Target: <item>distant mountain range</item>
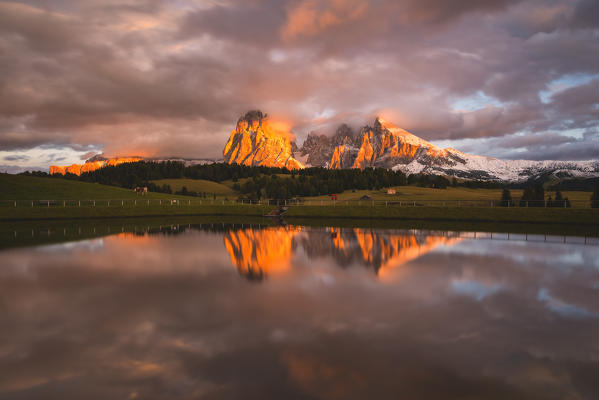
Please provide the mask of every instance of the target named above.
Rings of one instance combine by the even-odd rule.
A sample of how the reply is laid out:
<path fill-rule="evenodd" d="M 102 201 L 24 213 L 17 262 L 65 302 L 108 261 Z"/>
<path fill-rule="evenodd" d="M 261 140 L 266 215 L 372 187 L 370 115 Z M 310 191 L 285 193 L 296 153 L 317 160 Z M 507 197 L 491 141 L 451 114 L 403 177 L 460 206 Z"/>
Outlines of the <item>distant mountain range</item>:
<path fill-rule="evenodd" d="M 187 166 L 194 165 L 209 164 L 221 161 L 223 160 L 205 159 L 194 159 L 175 157 L 155 158 L 135 156 L 107 158 L 100 155 L 97 155 L 87 160 L 82 164 L 74 164 L 67 166 L 50 166 L 49 171 L 50 174 L 60 174 L 64 175 L 67 173 L 78 175 L 86 172 L 90 172 L 107 166 L 114 166 L 124 163 L 142 161 L 154 162 L 175 161 L 184 163 Z"/>
<path fill-rule="evenodd" d="M 223 152 L 225 161 L 229 163 L 283 167 L 294 169 L 309 166 L 316 166 L 336 169 L 373 167 L 398 170 L 408 174 L 420 173 L 453 176 L 461 178 L 494 181 L 522 181 L 542 175 L 552 174 L 560 178 L 585 177 L 599 177 L 599 161 L 583 161 L 579 162 L 561 161 L 501 160 L 494 158 L 466 154 L 452 148 L 440 148 L 377 116 L 372 126 L 364 126 L 356 135 L 348 125 L 342 123 L 332 137 L 310 134 L 299 149 L 288 134 L 277 134 L 270 129 L 268 119 L 261 112 L 253 111 L 240 118 Z"/>
<path fill-rule="evenodd" d="M 408 175 L 420 173 L 450 176 L 467 179 L 519 182 L 542 176 L 552 175 L 558 178 L 586 178 L 599 177 L 599 161 L 548 161 L 506 160 L 466 154 L 452 148 L 441 148 L 377 116 L 372 126 L 364 126 L 357 134 L 346 124 L 341 124 L 332 136 L 309 134 L 300 149 L 296 144 L 291 133 L 275 129 L 268 116 L 260 111 L 249 111 L 239 119 L 226 144 L 223 151 L 224 162 L 255 166 L 279 167 L 291 169 L 300 169 L 313 166 L 337 169 L 375 167 L 402 171 Z M 223 160 L 202 159 L 125 157 L 109 158 L 95 156 L 84 163 L 67 166 L 50 166 L 50 173 L 72 173 L 77 175 L 106 166 L 142 160 L 153 161 L 178 161 L 191 165 L 219 162 Z"/>

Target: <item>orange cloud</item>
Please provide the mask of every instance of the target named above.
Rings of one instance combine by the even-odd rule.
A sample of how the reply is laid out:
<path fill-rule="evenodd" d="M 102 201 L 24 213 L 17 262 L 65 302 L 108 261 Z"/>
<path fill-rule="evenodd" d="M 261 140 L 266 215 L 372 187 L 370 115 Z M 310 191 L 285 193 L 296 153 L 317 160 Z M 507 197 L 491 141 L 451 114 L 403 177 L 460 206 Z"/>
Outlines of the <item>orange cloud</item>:
<path fill-rule="evenodd" d="M 287 22 L 282 29 L 281 34 L 283 40 L 288 41 L 301 36 L 315 36 L 324 31 L 333 27 L 342 25 L 356 20 L 362 17 L 365 13 L 368 7 L 367 3 L 354 0 L 305 0 L 287 10 Z"/>

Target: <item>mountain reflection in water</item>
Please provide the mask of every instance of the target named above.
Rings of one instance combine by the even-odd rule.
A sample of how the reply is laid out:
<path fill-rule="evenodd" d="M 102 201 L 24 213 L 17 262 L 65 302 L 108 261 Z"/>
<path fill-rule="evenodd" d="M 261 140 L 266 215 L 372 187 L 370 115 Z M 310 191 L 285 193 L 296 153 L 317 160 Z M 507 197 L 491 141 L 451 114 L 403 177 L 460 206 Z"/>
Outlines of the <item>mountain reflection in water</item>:
<path fill-rule="evenodd" d="M 290 268 L 292 259 L 299 246 L 310 259 L 314 259 L 332 256 L 339 266 L 347 266 L 355 263 L 369 267 L 382 277 L 390 270 L 430 251 L 441 244 L 450 245 L 458 242 L 460 238 L 426 232 L 377 230 L 359 228 L 347 229 L 336 228 L 320 229 L 302 229 L 298 227 L 272 227 L 263 229 L 248 229 L 231 230 L 225 233 L 225 246 L 233 262 L 241 273 L 250 279 L 260 279 L 272 274 L 282 273 Z"/>
<path fill-rule="evenodd" d="M 599 399 L 599 247 L 573 244 L 496 240 L 471 240 L 454 233 L 411 230 L 204 225 L 176 226 L 74 242 L 0 251 L 0 399 L 397 399 Z"/>

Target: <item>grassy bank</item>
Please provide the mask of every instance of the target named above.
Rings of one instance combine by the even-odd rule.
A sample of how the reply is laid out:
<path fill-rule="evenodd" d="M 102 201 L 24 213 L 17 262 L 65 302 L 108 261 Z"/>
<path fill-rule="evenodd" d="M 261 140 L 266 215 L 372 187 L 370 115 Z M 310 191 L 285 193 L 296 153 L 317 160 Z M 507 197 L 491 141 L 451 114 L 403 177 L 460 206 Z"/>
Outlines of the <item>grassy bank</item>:
<path fill-rule="evenodd" d="M 416 220 L 429 220 L 463 222 L 539 223 L 551 223 L 577 225 L 599 225 L 599 209 L 528 208 L 505 208 L 449 207 L 391 207 L 377 206 L 373 207 L 367 206 L 291 206 L 286 214 L 287 217 L 320 218 L 383 219 Z"/>
<path fill-rule="evenodd" d="M 172 216 L 193 216 L 200 215 L 229 216 L 261 216 L 270 211 L 273 207 L 253 205 L 185 205 L 153 205 L 147 206 L 143 205 L 122 207 L 118 206 L 86 207 L 29 207 L 19 207 L 15 208 L 7 207 L 0 208 L 0 220 L 25 220 L 58 219 L 105 218 Z"/>
<path fill-rule="evenodd" d="M 336 206 L 289 206 L 288 211 L 284 214 L 285 218 L 336 219 L 340 220 L 351 219 L 433 221 L 503 223 L 548 224 L 560 224 L 580 227 L 599 226 L 599 209 L 525 208 L 430 207 L 399 207 L 342 205 Z M 34 207 L 0 207 L 0 221 L 17 220 L 68 219 L 174 216 L 199 216 L 203 215 L 224 216 L 263 216 L 273 209 L 273 206 L 256 205 L 244 205 L 232 203 L 223 205 L 197 204 L 164 205 L 152 204 L 148 206 L 139 201 L 137 206 L 93 206 L 77 207 L 70 206 Z"/>

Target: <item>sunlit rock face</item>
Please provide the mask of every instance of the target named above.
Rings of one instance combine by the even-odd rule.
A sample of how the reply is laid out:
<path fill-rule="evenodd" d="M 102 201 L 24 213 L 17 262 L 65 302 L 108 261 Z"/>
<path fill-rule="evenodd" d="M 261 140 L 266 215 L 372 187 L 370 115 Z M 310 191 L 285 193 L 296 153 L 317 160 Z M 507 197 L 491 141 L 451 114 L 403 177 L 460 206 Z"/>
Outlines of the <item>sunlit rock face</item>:
<path fill-rule="evenodd" d="M 107 166 L 113 166 L 124 163 L 141 161 L 142 157 L 120 157 L 107 159 L 97 156 L 88 160 L 83 164 L 73 164 L 69 166 L 50 166 L 50 174 L 60 174 L 64 175 L 68 173 L 79 175 L 86 172 L 90 172 Z"/>
<path fill-rule="evenodd" d="M 225 162 L 230 164 L 234 163 L 251 166 L 278 167 L 292 169 L 299 169 L 304 168 L 303 164 L 294 158 L 292 146 L 290 139 L 290 133 L 275 129 L 265 114 L 259 111 L 250 111 L 238 120 L 236 127 L 232 132 L 223 152 Z"/>
<path fill-rule="evenodd" d="M 440 148 L 377 116 L 372 126 L 364 126 L 356 136 L 347 125 L 341 125 L 335 134 L 330 138 L 324 135 L 309 134 L 299 151 L 310 165 L 336 169 L 355 168 L 362 169 L 371 167 L 391 169 L 408 174 L 430 174 L 491 181 L 523 181 L 545 175 L 553 175 L 559 179 L 575 177 L 580 178 L 599 177 L 599 161 L 557 161 L 503 160 L 487 157 L 466 154 L 452 148 Z"/>
<path fill-rule="evenodd" d="M 353 168 L 377 167 L 387 168 L 391 168 L 400 164 L 407 164 L 416 159 L 429 163 L 455 164 L 447 151 L 436 146 L 386 121 L 379 117 L 375 121 L 373 127 L 368 126 L 363 128 L 361 134 L 362 141 L 355 160 L 353 164 Z"/>

